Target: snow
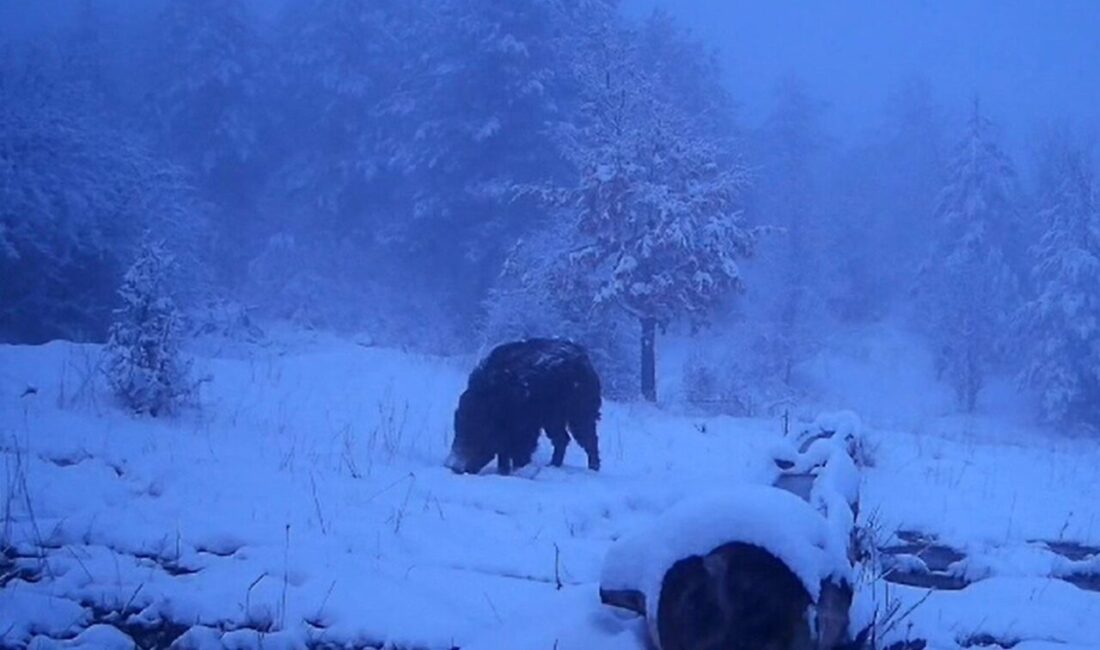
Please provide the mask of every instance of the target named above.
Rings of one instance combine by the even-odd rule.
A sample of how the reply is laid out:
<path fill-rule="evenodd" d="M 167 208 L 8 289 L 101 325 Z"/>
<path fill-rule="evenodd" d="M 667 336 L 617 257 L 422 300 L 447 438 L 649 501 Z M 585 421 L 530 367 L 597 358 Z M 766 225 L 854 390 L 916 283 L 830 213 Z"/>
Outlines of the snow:
<path fill-rule="evenodd" d="M 36 347 L 0 346 L 0 505 L 13 513 L 0 532 L 19 551 L 12 569 L 39 580 L 10 579 L 0 589 L 0 644 L 35 647 L 110 647 L 125 640 L 104 612 L 125 610 L 126 626 L 158 626 L 168 619 L 188 628 L 178 647 L 295 647 L 322 642 L 426 648 L 643 649 L 647 622 L 599 602 L 599 584 L 644 580 L 649 591 L 659 585 L 660 569 L 686 553 L 703 553 L 733 539 L 764 545 L 792 565 L 814 594 L 823 574 L 846 568 L 841 536 L 853 497 L 858 495 L 860 524 L 872 527 L 880 545 L 898 541 L 898 531 L 919 530 L 966 555 L 951 571 L 977 581 L 960 591 L 935 592 L 883 582 L 873 570 L 858 575 L 852 627 L 897 603 L 906 615 L 884 639 L 928 638 L 930 648 L 953 648 L 978 634 L 1021 640 L 1017 648 L 1094 647 L 1100 634 L 1100 595 L 1052 578 L 1096 567 L 1096 557 L 1070 561 L 1037 540 L 1100 545 L 1095 504 L 1100 440 L 1063 437 L 989 416 L 961 417 L 927 413 L 883 422 L 865 412 L 836 415 L 840 400 L 804 422 L 855 431 L 875 452 L 875 465 L 856 468 L 839 440 L 817 440 L 801 455 L 779 419 L 701 417 L 643 404 L 607 402 L 599 429 L 605 468 L 589 472 L 581 449 L 571 446 L 563 468 L 547 467 L 551 450 L 544 439 L 532 465 L 516 476 L 456 476 L 445 468 L 453 409 L 475 359 L 422 356 L 313 335 L 312 339 L 196 354 L 195 373 L 214 378 L 202 386 L 201 407 L 166 420 L 131 416 L 112 405 L 95 373 L 100 348 L 59 342 Z M 816 473 L 811 505 L 769 487 L 779 474 L 776 456 Z M 641 544 L 638 532 L 655 527 L 662 544 Z"/>
<path fill-rule="evenodd" d="M 907 619 L 901 627 L 882 641 L 887 644 L 916 631 L 929 641 L 929 647 L 954 648 L 982 634 L 1008 641 L 1059 642 L 1062 648 L 1095 647 L 1097 628 L 1100 623 L 1100 597 L 1058 580 L 1026 578 L 993 578 L 976 583 L 961 591 L 933 592 L 933 596 L 918 605 L 927 590 L 894 586 L 892 596 L 898 599 L 904 610 L 912 609 Z M 876 595 L 883 597 L 881 590 Z"/>
<path fill-rule="evenodd" d="M 935 530 L 941 540 L 956 546 L 1020 543 L 1038 539 L 1071 540 L 1094 545 L 1100 542 L 1100 521 L 1092 498 L 1100 478 L 1096 460 L 1100 452 L 1100 441 L 1041 435 L 1001 421 L 976 418 L 943 417 L 929 422 L 917 432 L 882 430 L 868 433 L 879 457 L 875 467 L 863 469 L 862 511 L 878 511 L 878 524 L 885 530 Z M 919 485 L 919 496 L 913 491 Z"/>
<path fill-rule="evenodd" d="M 321 340 L 287 352 L 280 346 L 217 358 L 196 358 L 196 371 L 215 378 L 203 386 L 202 411 L 183 413 L 175 420 L 129 417 L 85 385 L 81 369 L 94 364 L 99 349 L 59 342 L 37 348 L 0 346 L 0 418 L 9 486 L 13 459 L 19 459 L 34 514 L 17 503 L 10 536 L 25 550 L 43 540 L 53 578 L 0 589 L 17 623 L 7 638 L 62 637 L 81 616 L 91 621 L 90 605 L 116 609 L 126 604 L 149 620 L 169 619 L 208 627 L 243 643 L 249 629 L 266 629 L 264 644 L 310 637 L 434 647 L 468 642 L 555 591 L 555 582 L 593 594 L 607 545 L 624 531 L 708 484 L 768 483 L 774 474 L 762 450 L 774 441 L 771 423 L 729 420 L 711 423 L 705 436 L 696 431 L 693 420 L 634 405 L 606 404 L 599 432 L 607 468 L 598 474 L 586 470 L 582 450 L 572 445 L 562 469 L 548 468 L 549 446 L 544 439 L 531 472 L 519 477 L 456 477 L 442 466 L 449 444 L 452 411 L 472 362 L 420 356 Z M 33 603 L 48 597 L 72 610 L 58 620 Z M 35 396 L 19 397 L 28 385 L 38 387 Z"/>
<path fill-rule="evenodd" d="M 91 650 L 133 650 L 133 642 L 129 637 L 113 626 L 98 624 L 89 627 L 82 631 L 73 639 L 62 642 L 57 642 L 39 637 L 40 643 L 31 644 L 33 648 L 44 650 L 52 648 L 85 648 Z"/>

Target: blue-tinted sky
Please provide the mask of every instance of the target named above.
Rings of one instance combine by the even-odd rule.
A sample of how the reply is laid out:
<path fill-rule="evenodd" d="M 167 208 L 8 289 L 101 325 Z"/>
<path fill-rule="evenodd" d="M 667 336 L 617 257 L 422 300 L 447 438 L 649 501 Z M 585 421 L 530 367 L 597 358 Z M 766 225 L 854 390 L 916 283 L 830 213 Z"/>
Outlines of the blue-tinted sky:
<path fill-rule="evenodd" d="M 665 7 L 687 22 L 707 42 L 721 49 L 733 91 L 742 104 L 745 121 L 754 124 L 767 109 L 775 79 L 792 70 L 804 77 L 816 94 L 831 106 L 830 126 L 841 135 L 874 122 L 887 92 L 906 76 L 923 75 L 947 104 L 960 107 L 976 92 L 1005 130 L 1024 136 L 1046 119 L 1067 119 L 1094 133 L 1100 125 L 1100 0 L 626 0 L 629 11 L 641 13 L 655 6 Z"/>

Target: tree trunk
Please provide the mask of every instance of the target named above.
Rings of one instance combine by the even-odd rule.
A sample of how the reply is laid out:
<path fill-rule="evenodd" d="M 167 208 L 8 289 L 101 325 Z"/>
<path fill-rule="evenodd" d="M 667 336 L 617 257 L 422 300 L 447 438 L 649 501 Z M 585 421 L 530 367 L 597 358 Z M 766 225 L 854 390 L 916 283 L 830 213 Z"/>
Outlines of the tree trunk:
<path fill-rule="evenodd" d="M 641 318 L 641 391 L 645 400 L 656 403 L 657 397 L 655 371 L 656 370 L 655 353 L 656 321 L 652 318 Z"/>

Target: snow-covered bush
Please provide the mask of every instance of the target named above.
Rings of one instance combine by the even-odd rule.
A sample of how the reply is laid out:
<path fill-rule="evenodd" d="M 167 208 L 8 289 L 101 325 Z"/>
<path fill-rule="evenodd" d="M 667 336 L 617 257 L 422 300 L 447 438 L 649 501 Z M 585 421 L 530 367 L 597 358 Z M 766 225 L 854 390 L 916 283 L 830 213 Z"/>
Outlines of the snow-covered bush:
<path fill-rule="evenodd" d="M 231 340 L 256 343 L 264 339 L 264 333 L 251 315 L 247 306 L 237 301 L 220 296 L 210 296 L 188 311 L 188 331 L 193 336 L 216 337 Z"/>
<path fill-rule="evenodd" d="M 1008 327 L 1008 316 L 1019 297 L 1019 279 L 1017 273 L 1022 225 L 1018 210 L 1016 177 L 1010 160 L 993 138 L 993 126 L 975 105 L 965 136 L 957 146 L 948 181 L 941 193 L 934 216 L 935 235 L 931 250 L 919 278 L 919 294 L 924 307 L 921 313 L 922 323 L 939 350 L 938 374 L 956 390 L 960 406 L 972 413 L 987 379 L 1004 361 L 1004 334 Z"/>
<path fill-rule="evenodd" d="M 110 387 L 122 404 L 136 413 L 147 413 L 153 416 L 172 413 L 192 396 L 195 386 L 190 377 L 190 361 L 184 358 L 180 349 L 183 321 L 169 288 L 173 258 L 161 243 L 145 243 L 133 264 L 125 274 L 119 292 L 123 305 L 116 310 L 107 345 L 108 363 L 107 373 Z"/>
<path fill-rule="evenodd" d="M 705 413 L 744 416 L 777 415 L 796 398 L 796 391 L 785 382 L 783 370 L 785 359 L 767 344 L 768 333 L 762 332 L 756 335 L 722 337 L 719 346 L 705 346 L 692 353 L 682 367 L 682 396 L 687 405 Z"/>
<path fill-rule="evenodd" d="M 698 352 L 691 355 L 686 362 L 683 369 L 683 397 L 688 404 L 707 413 L 719 413 L 742 416 L 754 414 L 757 406 L 756 401 L 746 390 L 745 382 L 739 381 L 735 370 L 722 361 Z"/>

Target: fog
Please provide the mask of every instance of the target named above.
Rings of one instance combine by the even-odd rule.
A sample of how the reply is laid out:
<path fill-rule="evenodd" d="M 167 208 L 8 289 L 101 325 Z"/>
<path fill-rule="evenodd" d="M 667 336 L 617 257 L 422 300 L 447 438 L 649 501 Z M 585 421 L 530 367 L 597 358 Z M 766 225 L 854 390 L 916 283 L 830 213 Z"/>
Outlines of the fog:
<path fill-rule="evenodd" d="M 775 78 L 794 70 L 804 76 L 813 93 L 829 104 L 832 131 L 849 137 L 864 134 L 878 122 L 885 90 L 910 77 L 928 78 L 943 102 L 957 108 L 977 94 L 988 102 L 990 114 L 1019 142 L 1026 133 L 1051 119 L 1068 119 L 1094 130 L 1100 109 L 1100 41 L 1095 37 L 1100 24 L 1100 8 L 1094 2 L 982 1 L 969 0 L 949 3 L 908 0 L 883 3 L 870 0 L 811 3 L 783 0 L 767 3 L 709 0 L 670 2 L 635 0 L 628 8 L 638 16 L 658 6 L 671 10 L 711 45 L 719 49 L 731 89 L 742 106 L 742 116 L 751 123 L 766 115 Z"/>
<path fill-rule="evenodd" d="M 1027 403 L 1023 417 L 1078 427 L 1096 426 L 1100 389 L 1100 240 L 1093 143 L 1100 120 L 1100 6 L 1096 2 L 794 2 L 532 0 L 510 3 L 469 0 L 358 3 L 345 0 L 99 2 L 2 0 L 0 4 L 0 340 L 15 343 L 112 338 L 127 272 L 164 256 L 164 276 L 141 286 L 171 295 L 186 335 L 252 340 L 281 327 L 351 336 L 375 345 L 442 354 L 472 354 L 502 340 L 533 335 L 574 337 L 591 350 L 611 395 L 624 400 L 676 398 L 739 415 L 776 414 L 815 391 L 809 371 L 851 338 L 886 329 L 928 359 L 928 381 L 951 394 L 952 409 L 971 412 Z"/>

